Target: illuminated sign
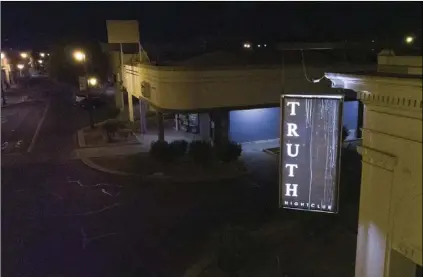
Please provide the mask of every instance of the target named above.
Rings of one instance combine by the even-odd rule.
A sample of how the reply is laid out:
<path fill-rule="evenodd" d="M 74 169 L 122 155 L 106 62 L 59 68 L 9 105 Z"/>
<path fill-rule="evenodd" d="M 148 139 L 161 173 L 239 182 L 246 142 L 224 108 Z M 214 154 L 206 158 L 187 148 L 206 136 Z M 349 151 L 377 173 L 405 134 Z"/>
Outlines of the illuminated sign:
<path fill-rule="evenodd" d="M 281 95 L 281 133 L 280 166 L 279 203 L 282 208 L 332 213 L 336 213 L 338 209 L 338 192 L 340 172 L 340 157 L 342 141 L 342 118 L 343 96 L 339 95 Z"/>

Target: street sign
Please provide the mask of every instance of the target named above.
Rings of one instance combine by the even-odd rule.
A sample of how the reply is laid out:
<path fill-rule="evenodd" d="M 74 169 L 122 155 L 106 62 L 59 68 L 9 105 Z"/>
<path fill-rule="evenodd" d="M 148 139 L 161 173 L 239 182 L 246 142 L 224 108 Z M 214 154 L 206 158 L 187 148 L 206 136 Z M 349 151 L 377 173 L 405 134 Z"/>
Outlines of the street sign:
<path fill-rule="evenodd" d="M 79 76 L 79 87 L 80 91 L 86 91 L 88 86 L 87 78 L 84 76 Z"/>
<path fill-rule="evenodd" d="M 340 158 L 342 142 L 342 117 L 343 95 L 281 95 L 281 122 L 279 178 L 279 204 L 282 208 L 319 212 L 338 213 L 338 203 L 340 168 Z"/>

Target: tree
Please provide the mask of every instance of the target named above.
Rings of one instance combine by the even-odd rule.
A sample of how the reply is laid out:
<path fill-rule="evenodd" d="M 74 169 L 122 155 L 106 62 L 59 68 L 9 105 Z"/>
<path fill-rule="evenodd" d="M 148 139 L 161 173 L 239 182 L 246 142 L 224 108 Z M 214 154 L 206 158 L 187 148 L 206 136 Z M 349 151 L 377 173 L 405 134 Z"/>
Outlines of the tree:
<path fill-rule="evenodd" d="M 102 81 L 106 80 L 110 67 L 108 58 L 106 53 L 103 52 L 100 43 L 96 41 L 82 41 L 74 39 L 68 39 L 60 41 L 51 47 L 50 53 L 51 53 L 48 70 L 49 75 L 58 81 L 66 83 L 74 86 L 78 86 L 78 76 L 91 75 L 95 75 Z M 73 60 L 72 54 L 75 49 L 82 49 L 86 54 L 86 66 L 85 68 Z M 87 72 L 84 72 L 86 67 Z"/>

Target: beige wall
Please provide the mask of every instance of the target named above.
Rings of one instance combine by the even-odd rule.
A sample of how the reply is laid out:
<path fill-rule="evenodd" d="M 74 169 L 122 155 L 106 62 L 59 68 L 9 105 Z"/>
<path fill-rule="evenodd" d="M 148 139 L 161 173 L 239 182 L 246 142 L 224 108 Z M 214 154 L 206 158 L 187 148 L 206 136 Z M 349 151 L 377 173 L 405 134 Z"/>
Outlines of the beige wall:
<path fill-rule="evenodd" d="M 145 95 L 152 104 L 160 108 L 170 110 L 188 110 L 205 109 L 221 107 L 244 107 L 263 105 L 278 105 L 281 93 L 326 93 L 332 90 L 330 81 L 324 79 L 319 83 L 310 83 L 305 78 L 301 65 L 287 67 L 284 73 L 281 67 L 221 68 L 207 68 L 162 67 L 145 65 L 139 66 L 127 66 L 125 68 L 125 79 L 124 84 L 128 91 L 136 96 L 141 96 L 141 85 L 143 81 L 145 88 Z M 308 79 L 322 77 L 326 68 L 307 68 Z M 354 70 L 349 67 L 345 69 Z"/>
<path fill-rule="evenodd" d="M 378 55 L 378 70 L 382 72 L 392 72 L 413 75 L 422 75 L 422 56 L 400 56 L 382 55 Z"/>
<path fill-rule="evenodd" d="M 362 155 L 363 163 L 356 262 L 356 277 L 382 277 L 413 276 L 413 263 L 405 261 L 411 261 L 422 266 L 422 108 L 422 79 L 407 79 L 375 77 L 367 77 L 341 74 L 327 74 L 336 87 L 356 90 L 364 104 L 363 145 L 360 150 Z M 401 254 L 402 259 L 398 257 L 397 252 Z"/>

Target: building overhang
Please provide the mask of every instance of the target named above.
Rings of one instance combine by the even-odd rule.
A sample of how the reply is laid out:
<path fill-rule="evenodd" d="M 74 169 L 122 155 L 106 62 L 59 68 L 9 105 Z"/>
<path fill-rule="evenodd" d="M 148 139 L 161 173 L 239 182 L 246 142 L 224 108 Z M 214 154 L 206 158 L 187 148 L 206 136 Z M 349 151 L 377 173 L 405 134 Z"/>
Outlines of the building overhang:
<path fill-rule="evenodd" d="M 326 73 L 325 76 L 332 81 L 332 88 L 355 90 L 357 93 L 357 98 L 361 100 L 364 104 L 389 108 L 394 108 L 397 112 L 407 116 L 422 118 L 422 79 L 414 76 L 405 76 L 381 73 L 366 74 Z"/>
<path fill-rule="evenodd" d="M 125 66 L 125 76 L 124 85 L 129 93 L 137 97 L 142 97 L 160 110 L 180 112 L 216 109 L 229 109 L 236 108 L 245 109 L 250 108 L 279 106 L 280 94 L 287 93 L 327 93 L 333 90 L 330 85 L 330 81 L 325 79 L 318 83 L 312 83 L 307 81 L 300 66 L 294 66 L 282 71 L 279 66 L 259 67 L 217 68 L 193 68 L 143 65 L 141 66 Z M 318 69 L 316 75 L 324 76 L 324 69 Z"/>

